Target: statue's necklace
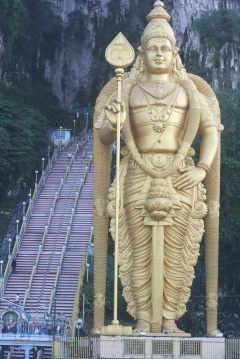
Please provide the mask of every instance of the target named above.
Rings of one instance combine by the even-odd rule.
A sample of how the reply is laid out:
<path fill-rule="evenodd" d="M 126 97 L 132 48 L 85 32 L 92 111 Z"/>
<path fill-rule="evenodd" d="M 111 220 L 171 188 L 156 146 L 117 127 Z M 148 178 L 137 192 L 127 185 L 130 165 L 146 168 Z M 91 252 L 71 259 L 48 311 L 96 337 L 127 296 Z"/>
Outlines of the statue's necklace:
<path fill-rule="evenodd" d="M 138 83 L 139 87 L 146 93 L 155 98 L 159 101 L 165 98 L 171 94 L 176 90 L 177 84 L 170 83 L 155 82 L 157 83 L 146 83 L 144 84 Z M 149 87 L 154 88 L 154 92 L 148 89 L 147 87 Z M 171 86 L 170 90 L 164 92 L 165 87 L 166 89 Z"/>
<path fill-rule="evenodd" d="M 161 111 L 157 111 L 153 108 L 151 106 L 144 92 L 149 93 L 152 97 L 156 98 L 156 96 L 152 94 L 145 90 L 145 86 L 144 88 L 139 82 L 138 84 L 147 104 L 148 110 L 148 112 L 150 116 L 151 121 L 153 122 L 153 130 L 157 132 L 162 133 L 165 129 L 168 123 L 173 108 L 176 101 L 177 96 L 178 92 L 177 92 L 176 96 L 172 96 L 168 103 Z M 171 90 L 164 94 L 164 97 L 162 94 L 161 98 L 157 97 L 157 101 L 154 103 L 157 105 L 163 104 L 162 99 L 166 97 L 175 92 L 175 91 L 179 86 L 177 83 Z M 160 137 L 159 140 L 160 142 Z"/>

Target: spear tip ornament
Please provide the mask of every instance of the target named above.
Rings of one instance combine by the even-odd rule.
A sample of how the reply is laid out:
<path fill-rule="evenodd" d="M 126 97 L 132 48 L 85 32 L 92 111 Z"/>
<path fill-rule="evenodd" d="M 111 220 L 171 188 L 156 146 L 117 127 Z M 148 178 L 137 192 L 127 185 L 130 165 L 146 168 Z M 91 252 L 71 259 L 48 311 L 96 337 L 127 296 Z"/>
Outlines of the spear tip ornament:
<path fill-rule="evenodd" d="M 120 31 L 118 34 L 107 47 L 105 53 L 105 57 L 107 61 L 112 67 L 117 68 L 126 68 L 131 65 L 134 59 L 135 55 L 133 47 L 131 45 L 125 37 Z"/>

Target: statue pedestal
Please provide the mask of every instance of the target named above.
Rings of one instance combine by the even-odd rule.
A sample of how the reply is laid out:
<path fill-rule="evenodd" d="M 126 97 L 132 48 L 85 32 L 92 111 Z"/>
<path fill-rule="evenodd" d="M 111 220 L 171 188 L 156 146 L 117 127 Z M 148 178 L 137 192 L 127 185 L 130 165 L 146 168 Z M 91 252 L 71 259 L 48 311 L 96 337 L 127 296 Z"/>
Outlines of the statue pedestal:
<path fill-rule="evenodd" d="M 111 335 L 126 336 L 131 336 L 132 334 L 132 328 L 131 326 L 113 325 L 109 325 L 101 328 L 101 335 L 108 335 L 113 336 Z"/>
<path fill-rule="evenodd" d="M 146 358 L 167 358 L 178 359 L 182 357 L 189 359 L 199 359 L 203 358 L 220 359 L 225 359 L 225 338 L 195 338 L 179 337 L 167 335 L 164 336 L 160 334 L 159 336 L 154 333 L 154 336 L 147 335 L 145 336 L 107 336 L 101 335 L 98 341 L 98 353 L 99 357 L 108 359 L 133 358 L 139 359 Z"/>
<path fill-rule="evenodd" d="M 131 335 L 135 337 L 172 337 L 170 338 L 175 337 L 182 338 L 189 337 L 187 338 L 191 337 L 191 333 L 184 333 L 186 332 L 178 333 L 145 333 L 146 332 L 134 333 L 134 331 Z"/>

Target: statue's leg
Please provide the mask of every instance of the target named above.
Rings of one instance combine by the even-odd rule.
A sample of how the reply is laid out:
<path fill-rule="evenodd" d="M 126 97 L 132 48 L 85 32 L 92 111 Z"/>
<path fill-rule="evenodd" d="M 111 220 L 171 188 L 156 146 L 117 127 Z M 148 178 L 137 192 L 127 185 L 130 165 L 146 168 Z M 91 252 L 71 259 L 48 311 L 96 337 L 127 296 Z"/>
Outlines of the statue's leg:
<path fill-rule="evenodd" d="M 174 224 L 171 226 L 166 226 L 165 229 L 164 261 L 164 269 L 165 267 L 164 277 L 163 322 L 163 328 L 171 331 L 172 332 L 180 332 L 175 323 L 175 321 L 179 318 L 178 307 L 184 304 L 181 302 L 183 298 L 182 294 L 184 290 L 184 276 L 185 274 L 183 266 L 183 249 L 186 244 L 189 225 L 191 207 L 183 202 L 182 204 L 182 209 L 175 211 L 176 215 L 174 218 Z"/>
<path fill-rule="evenodd" d="M 134 203 L 126 205 L 125 210 L 127 221 L 128 232 L 131 240 L 132 252 L 133 256 L 132 258 L 133 262 L 131 270 L 131 289 L 132 287 L 134 301 L 136 305 L 137 323 L 136 331 L 141 331 L 150 332 L 150 323 L 152 314 L 151 301 L 151 233 L 152 227 L 143 225 L 143 216 L 141 215 L 142 209 L 134 209 Z"/>
<path fill-rule="evenodd" d="M 131 278 L 131 288 L 134 302 L 136 306 L 136 312 L 137 324 L 136 331 L 143 331 L 150 332 L 150 324 L 152 315 L 151 298 L 151 238 L 152 230 L 151 226 L 147 226 L 143 225 L 144 217 L 142 214 L 143 205 L 138 206 L 136 201 L 139 197 L 146 179 L 146 174 L 138 168 L 134 167 L 128 171 L 125 178 L 124 187 L 124 197 L 126 205 L 125 206 L 125 212 L 127 229 L 131 244 L 132 252 L 132 263 L 130 276 Z"/>

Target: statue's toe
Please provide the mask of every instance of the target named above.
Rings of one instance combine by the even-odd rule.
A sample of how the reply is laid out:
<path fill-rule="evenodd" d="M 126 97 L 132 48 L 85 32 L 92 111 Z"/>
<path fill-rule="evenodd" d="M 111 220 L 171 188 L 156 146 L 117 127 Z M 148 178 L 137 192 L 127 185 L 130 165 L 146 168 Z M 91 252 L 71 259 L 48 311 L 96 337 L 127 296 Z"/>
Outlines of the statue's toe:
<path fill-rule="evenodd" d="M 224 335 L 217 329 L 212 329 L 207 332 L 208 337 L 214 337 L 218 336 L 220 337 Z"/>
<path fill-rule="evenodd" d="M 174 320 L 165 320 L 163 323 L 163 330 L 166 330 L 170 332 L 168 333 L 184 333 L 184 331 L 180 330 L 177 326 Z"/>
<path fill-rule="evenodd" d="M 143 320 L 138 320 L 136 328 L 133 331 L 133 333 L 137 333 L 144 332 L 149 333 L 150 331 L 150 324 L 147 322 Z"/>

